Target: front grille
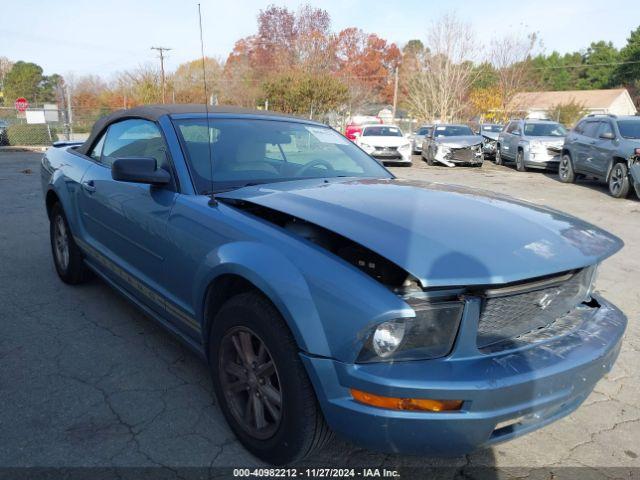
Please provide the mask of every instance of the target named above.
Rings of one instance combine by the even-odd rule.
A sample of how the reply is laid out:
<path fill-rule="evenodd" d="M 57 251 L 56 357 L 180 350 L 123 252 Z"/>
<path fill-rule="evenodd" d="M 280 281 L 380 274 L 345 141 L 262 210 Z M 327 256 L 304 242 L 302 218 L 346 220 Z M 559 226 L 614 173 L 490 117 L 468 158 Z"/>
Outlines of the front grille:
<path fill-rule="evenodd" d="M 447 159 L 455 161 L 466 162 L 472 162 L 477 160 L 476 154 L 477 150 L 473 147 L 467 147 L 463 148 L 451 148 L 450 152 L 447 156 Z"/>
<path fill-rule="evenodd" d="M 549 326 L 560 317 L 568 313 L 585 299 L 592 274 L 592 268 L 587 268 L 575 273 L 538 282 L 533 282 L 512 287 L 487 291 L 483 300 L 478 327 L 477 344 L 478 348 L 483 348 Z"/>
<path fill-rule="evenodd" d="M 378 152 L 396 152 L 398 149 L 398 147 L 394 147 L 393 146 L 389 147 L 375 147 L 375 151 Z"/>

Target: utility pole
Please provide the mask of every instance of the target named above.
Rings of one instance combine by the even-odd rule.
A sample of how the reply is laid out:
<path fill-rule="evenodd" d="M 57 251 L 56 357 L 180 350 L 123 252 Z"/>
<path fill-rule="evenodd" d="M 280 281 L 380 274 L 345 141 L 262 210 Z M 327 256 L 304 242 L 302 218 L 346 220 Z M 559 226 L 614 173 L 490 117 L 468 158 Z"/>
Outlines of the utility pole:
<path fill-rule="evenodd" d="M 151 47 L 152 50 L 157 50 L 159 53 L 161 72 L 162 99 L 162 103 L 165 104 L 165 84 L 164 61 L 164 52 L 171 50 L 171 48 L 161 47 Z"/>
<path fill-rule="evenodd" d="M 396 66 L 394 74 L 394 83 L 393 104 L 393 111 L 392 109 L 393 122 L 395 122 L 397 106 L 398 88 L 399 81 L 399 77 L 398 66 Z"/>

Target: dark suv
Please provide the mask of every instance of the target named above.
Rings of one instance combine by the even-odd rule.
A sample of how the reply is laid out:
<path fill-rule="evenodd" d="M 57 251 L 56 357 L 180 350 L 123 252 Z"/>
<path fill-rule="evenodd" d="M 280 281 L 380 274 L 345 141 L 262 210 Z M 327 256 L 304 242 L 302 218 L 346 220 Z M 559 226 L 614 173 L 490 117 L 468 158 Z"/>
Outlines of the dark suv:
<path fill-rule="evenodd" d="M 582 119 L 566 137 L 562 152 L 562 157 L 559 169 L 559 179 L 565 183 L 572 183 L 581 176 L 593 177 L 608 184 L 610 194 L 617 198 L 625 198 L 628 194 L 632 184 L 640 196 L 640 117 L 632 116 L 598 115 L 592 114 Z"/>

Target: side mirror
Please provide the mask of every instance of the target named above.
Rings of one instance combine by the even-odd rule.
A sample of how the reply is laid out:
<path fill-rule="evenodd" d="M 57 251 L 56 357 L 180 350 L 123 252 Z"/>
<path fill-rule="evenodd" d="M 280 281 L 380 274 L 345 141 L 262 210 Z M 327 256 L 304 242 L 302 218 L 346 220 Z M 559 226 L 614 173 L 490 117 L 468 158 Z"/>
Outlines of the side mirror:
<path fill-rule="evenodd" d="M 111 168 L 112 178 L 117 181 L 121 181 L 155 185 L 164 185 L 170 183 L 170 174 L 162 169 L 158 169 L 156 160 L 154 158 L 138 157 L 131 157 L 127 158 L 119 158 L 114 161 Z"/>
<path fill-rule="evenodd" d="M 607 132 L 603 132 L 600 136 L 601 139 L 609 140 L 613 140 L 615 139 L 615 135 L 613 132 L 609 131 Z"/>

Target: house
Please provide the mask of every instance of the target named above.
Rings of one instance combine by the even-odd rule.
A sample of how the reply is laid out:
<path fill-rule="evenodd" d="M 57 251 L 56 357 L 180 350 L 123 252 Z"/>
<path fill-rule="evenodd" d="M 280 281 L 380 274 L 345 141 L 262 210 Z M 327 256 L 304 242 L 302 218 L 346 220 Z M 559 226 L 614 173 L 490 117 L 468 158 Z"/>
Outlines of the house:
<path fill-rule="evenodd" d="M 636 114 L 636 108 L 627 90 L 622 88 L 619 89 L 584 90 L 566 91 L 524 92 L 515 95 L 510 105 L 512 111 L 518 111 L 530 118 L 546 118 L 549 110 L 560 104 L 576 103 L 582 106 L 588 113 L 601 114 L 630 115 Z"/>

